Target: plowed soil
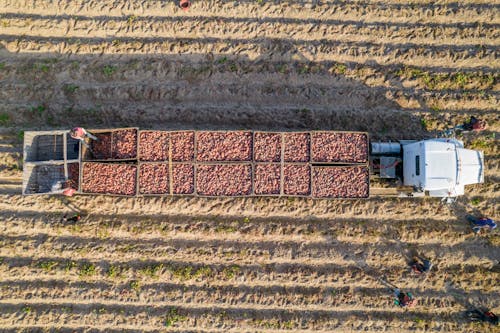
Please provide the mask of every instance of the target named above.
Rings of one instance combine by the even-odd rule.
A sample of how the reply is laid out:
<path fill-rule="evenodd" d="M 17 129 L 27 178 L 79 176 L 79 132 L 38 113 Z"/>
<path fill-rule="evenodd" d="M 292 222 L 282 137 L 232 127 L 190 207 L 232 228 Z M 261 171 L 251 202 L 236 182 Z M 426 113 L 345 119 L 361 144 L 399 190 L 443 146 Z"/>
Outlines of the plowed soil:
<path fill-rule="evenodd" d="M 467 322 L 463 312 L 473 306 L 489 308 L 500 314 L 500 238 L 497 232 L 473 235 L 465 219 L 466 214 L 487 215 L 499 221 L 500 159 L 498 136 L 500 15 L 498 2 L 478 0 L 464 2 L 423 0 L 409 3 L 393 0 L 327 1 L 195 1 L 187 13 L 179 9 L 173 1 L 147 0 L 2 0 L 0 4 L 0 322 L 1 331 L 122 332 L 194 331 L 223 332 L 331 331 L 336 332 L 500 332 L 495 327 Z M 463 121 L 472 114 L 486 121 L 490 127 L 485 132 L 460 135 L 467 147 L 485 150 L 485 183 L 468 187 L 465 195 L 450 207 L 435 199 L 377 197 L 361 200 L 282 198 L 226 198 L 160 197 L 125 198 L 90 195 L 71 197 L 21 196 L 22 131 L 73 127 L 98 128 L 134 127 L 175 130 L 191 129 L 280 131 L 321 130 L 367 131 L 373 140 L 417 139 L 435 136 L 439 131 Z M 393 305 L 391 292 L 376 279 L 381 277 L 418 297 L 417 307 L 403 310 Z M 411 276 L 406 261 L 416 251 L 431 258 L 435 267 L 426 277 Z M 168 153 L 180 161 L 193 161 L 195 139 L 186 137 L 185 145 Z M 188 193 L 196 176 L 193 172 L 185 180 L 170 179 L 172 188 Z M 63 215 L 80 212 L 83 218 L 75 223 L 60 222 Z"/>

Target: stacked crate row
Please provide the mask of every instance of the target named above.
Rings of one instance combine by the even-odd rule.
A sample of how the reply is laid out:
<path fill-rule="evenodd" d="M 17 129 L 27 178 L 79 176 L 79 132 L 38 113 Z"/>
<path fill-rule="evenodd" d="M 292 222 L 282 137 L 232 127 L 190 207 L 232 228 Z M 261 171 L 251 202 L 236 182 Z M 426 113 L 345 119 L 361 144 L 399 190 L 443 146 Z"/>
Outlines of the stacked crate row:
<path fill-rule="evenodd" d="M 103 193 L 125 195 L 188 195 L 211 196 L 242 196 L 259 195 L 354 198 L 367 197 L 369 193 L 368 156 L 368 138 L 366 133 L 348 132 L 294 132 L 208 131 L 138 131 L 134 129 L 122 129 L 116 131 L 96 134 L 100 140 L 92 145 L 92 152 L 83 150 L 83 175 L 82 191 L 86 193 Z M 89 163 L 90 159 L 98 162 Z"/>

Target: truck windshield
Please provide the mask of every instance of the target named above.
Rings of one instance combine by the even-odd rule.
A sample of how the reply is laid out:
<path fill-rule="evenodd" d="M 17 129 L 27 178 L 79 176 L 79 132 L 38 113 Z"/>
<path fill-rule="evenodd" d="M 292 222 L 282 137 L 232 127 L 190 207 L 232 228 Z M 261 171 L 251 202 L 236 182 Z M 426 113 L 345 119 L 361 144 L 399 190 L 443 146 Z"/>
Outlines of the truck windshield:
<path fill-rule="evenodd" d="M 420 174 L 420 157 L 421 156 L 417 155 L 415 157 L 415 173 L 418 177 Z"/>

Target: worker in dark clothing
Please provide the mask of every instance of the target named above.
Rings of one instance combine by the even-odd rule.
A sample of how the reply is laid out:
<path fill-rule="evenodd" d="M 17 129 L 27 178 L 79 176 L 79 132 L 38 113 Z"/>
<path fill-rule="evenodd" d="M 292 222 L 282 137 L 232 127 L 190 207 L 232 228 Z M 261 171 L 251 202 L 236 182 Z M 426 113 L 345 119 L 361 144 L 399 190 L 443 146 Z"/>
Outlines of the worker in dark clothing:
<path fill-rule="evenodd" d="M 480 131 L 485 129 L 487 124 L 483 121 L 473 116 L 471 116 L 469 120 L 469 121 L 464 122 L 462 125 L 458 126 L 457 125 L 458 129 L 461 129 L 465 131 Z"/>
<path fill-rule="evenodd" d="M 429 272 L 432 267 L 432 263 L 430 262 L 431 261 L 420 256 L 415 256 L 412 261 L 411 264 L 411 268 L 413 272 L 419 275 L 425 273 Z"/>
<path fill-rule="evenodd" d="M 494 230 L 497 226 L 497 224 L 491 219 L 486 217 L 478 218 L 470 215 L 466 217 L 472 225 L 472 229 L 477 235 L 482 229 L 486 229 L 490 231 Z"/>
<path fill-rule="evenodd" d="M 467 311 L 467 315 L 470 321 L 481 321 L 488 322 L 494 325 L 498 326 L 499 324 L 499 317 L 492 312 L 487 310 L 485 311 L 477 309 L 473 309 L 475 310 Z"/>
<path fill-rule="evenodd" d="M 81 215 L 77 213 L 72 216 L 68 218 L 66 213 L 63 217 L 63 221 L 66 222 L 71 222 L 75 223 L 81 219 Z"/>
<path fill-rule="evenodd" d="M 403 292 L 398 288 L 397 288 L 393 290 L 396 297 L 397 298 L 393 301 L 395 305 L 399 305 L 401 307 L 412 307 L 416 304 L 416 300 L 411 293 L 407 292 Z"/>

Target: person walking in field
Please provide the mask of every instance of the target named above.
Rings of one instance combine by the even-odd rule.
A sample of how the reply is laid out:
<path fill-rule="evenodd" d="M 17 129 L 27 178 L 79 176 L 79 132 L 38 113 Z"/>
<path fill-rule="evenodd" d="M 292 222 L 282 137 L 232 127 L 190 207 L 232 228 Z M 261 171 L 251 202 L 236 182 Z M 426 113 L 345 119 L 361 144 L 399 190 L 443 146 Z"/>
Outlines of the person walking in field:
<path fill-rule="evenodd" d="M 482 229 L 486 229 L 490 231 L 490 232 L 495 229 L 496 229 L 497 225 L 491 218 L 484 217 L 480 218 L 477 218 L 473 216 L 469 215 L 470 216 L 467 216 L 468 221 L 472 224 L 472 229 L 474 233 L 479 234 L 480 233 Z"/>

